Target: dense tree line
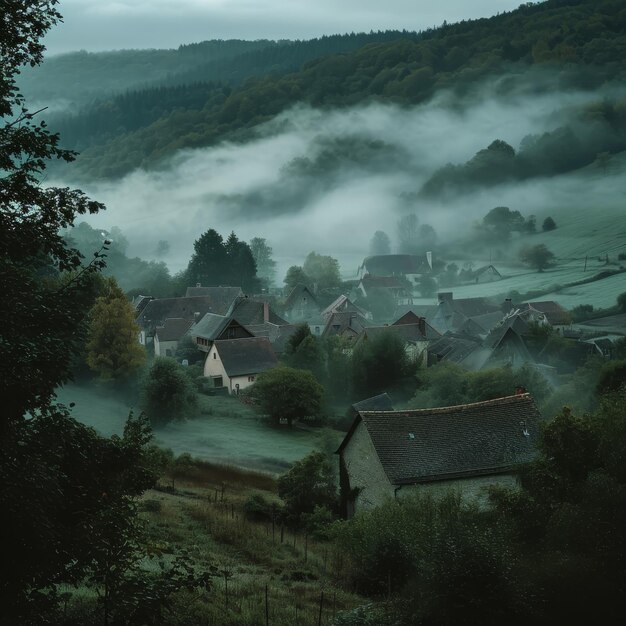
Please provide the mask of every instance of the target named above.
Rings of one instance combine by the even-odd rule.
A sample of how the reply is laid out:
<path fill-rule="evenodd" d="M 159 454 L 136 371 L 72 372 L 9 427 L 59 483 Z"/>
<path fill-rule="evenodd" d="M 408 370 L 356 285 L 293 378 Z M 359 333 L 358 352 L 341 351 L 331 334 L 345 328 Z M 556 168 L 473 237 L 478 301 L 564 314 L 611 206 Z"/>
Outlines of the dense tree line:
<path fill-rule="evenodd" d="M 534 5 L 522 5 L 518 10 L 489 18 L 446 25 L 418 34 L 400 33 L 391 41 L 376 40 L 353 51 L 329 55 L 306 63 L 300 71 L 282 76 L 267 75 L 250 80 L 235 88 L 216 86 L 201 108 L 190 108 L 183 104 L 150 125 L 135 131 L 115 135 L 120 119 L 113 115 L 110 142 L 87 149 L 82 166 L 88 175 L 101 177 L 119 176 L 138 166 L 151 164 L 183 147 L 205 146 L 271 118 L 297 102 L 306 102 L 315 106 L 348 106 L 373 98 L 409 104 L 422 102 L 440 88 L 456 88 L 462 93 L 479 78 L 497 74 L 513 67 L 550 67 L 558 73 L 560 84 L 591 90 L 608 80 L 617 80 L 624 70 L 626 15 L 620 0 L 572 0 L 566 3 L 552 0 Z M 538 74 L 535 87 L 552 90 L 555 79 L 541 81 Z M 289 54 L 291 49 L 280 47 L 275 52 Z"/>

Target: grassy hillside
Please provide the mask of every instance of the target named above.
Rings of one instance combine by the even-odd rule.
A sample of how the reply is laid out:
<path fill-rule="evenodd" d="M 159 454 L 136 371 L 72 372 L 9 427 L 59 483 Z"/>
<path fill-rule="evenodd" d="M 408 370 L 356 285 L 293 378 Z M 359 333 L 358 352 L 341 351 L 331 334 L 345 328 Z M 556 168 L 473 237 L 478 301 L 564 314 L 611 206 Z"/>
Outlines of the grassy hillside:
<path fill-rule="evenodd" d="M 155 121 L 147 114 L 143 127 L 138 128 L 128 121 L 128 111 L 135 106 L 115 99 L 103 108 L 112 110 L 104 114 L 102 104 L 76 118 L 55 121 L 54 127 L 63 130 L 71 148 L 73 126 L 84 129 L 98 127 L 91 146 L 85 149 L 78 165 L 84 175 L 103 178 L 120 176 L 137 167 L 149 167 L 182 148 L 206 146 L 268 120 L 295 103 L 304 102 L 317 106 L 348 106 L 373 98 L 407 104 L 421 103 L 441 88 L 454 88 L 461 94 L 476 83 L 477 79 L 531 66 L 548 67 L 557 73 L 537 89 L 554 89 L 554 83 L 593 90 L 607 81 L 618 81 L 626 68 L 626 9 L 620 0 L 550 0 L 539 4 L 523 5 L 517 10 L 490 18 L 442 26 L 419 35 L 401 34 L 393 41 L 380 41 L 343 54 L 331 54 L 305 64 L 300 71 L 284 76 L 269 75 L 250 80 L 238 87 L 204 86 L 204 96 L 188 104 L 186 92 L 179 86 L 164 98 L 171 101 L 171 110 L 164 110 Z M 130 103 L 145 98 L 141 94 L 128 95 Z M 163 92 L 153 92 L 147 100 L 163 98 Z M 287 47 L 272 52 L 289 54 Z"/>

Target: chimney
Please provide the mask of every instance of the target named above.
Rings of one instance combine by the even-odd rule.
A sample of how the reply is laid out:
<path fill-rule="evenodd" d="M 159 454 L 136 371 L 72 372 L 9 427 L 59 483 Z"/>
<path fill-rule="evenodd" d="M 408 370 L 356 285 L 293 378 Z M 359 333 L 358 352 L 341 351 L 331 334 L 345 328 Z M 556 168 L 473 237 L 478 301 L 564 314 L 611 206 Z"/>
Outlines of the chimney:
<path fill-rule="evenodd" d="M 515 389 L 515 395 L 522 395 L 526 393 L 527 393 L 525 387 L 521 385 L 517 385 Z"/>
<path fill-rule="evenodd" d="M 439 292 L 438 295 L 438 301 L 439 303 L 446 302 L 450 302 L 450 304 L 453 300 L 453 292 Z"/>
<path fill-rule="evenodd" d="M 263 303 L 263 320 L 265 323 L 269 322 L 269 302 L 265 301 Z"/>
<path fill-rule="evenodd" d="M 504 314 L 508 314 L 512 309 L 513 307 L 511 298 L 506 298 L 503 303 L 501 309 Z"/>
<path fill-rule="evenodd" d="M 201 317 L 200 312 L 194 312 L 194 323 L 197 323 Z"/>
<path fill-rule="evenodd" d="M 428 251 L 427 253 L 426 251 L 426 256 L 428 264 L 431 270 L 433 269 L 432 258 L 432 251 Z"/>
<path fill-rule="evenodd" d="M 201 283 L 199 282 L 196 283 L 196 288 L 200 288 L 201 287 Z"/>

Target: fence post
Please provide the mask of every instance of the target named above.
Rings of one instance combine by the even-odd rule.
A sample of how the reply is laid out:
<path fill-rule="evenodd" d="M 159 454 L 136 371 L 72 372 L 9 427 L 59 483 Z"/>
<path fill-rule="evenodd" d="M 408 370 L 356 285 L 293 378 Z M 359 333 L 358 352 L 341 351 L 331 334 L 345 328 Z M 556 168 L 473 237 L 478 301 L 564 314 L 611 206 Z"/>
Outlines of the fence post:
<path fill-rule="evenodd" d="M 265 622 L 266 626 L 269 626 L 269 616 L 268 595 L 268 586 L 266 583 L 265 588 Z"/>
<path fill-rule="evenodd" d="M 321 593 L 320 598 L 319 612 L 317 626 L 321 626 L 322 620 L 323 605 L 324 593 L 322 589 Z"/>

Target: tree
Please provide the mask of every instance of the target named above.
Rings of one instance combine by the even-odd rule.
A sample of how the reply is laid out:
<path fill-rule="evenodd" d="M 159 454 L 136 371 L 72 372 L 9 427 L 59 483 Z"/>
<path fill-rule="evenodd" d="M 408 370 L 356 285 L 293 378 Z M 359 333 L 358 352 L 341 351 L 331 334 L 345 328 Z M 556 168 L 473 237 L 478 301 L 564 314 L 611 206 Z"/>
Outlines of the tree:
<path fill-rule="evenodd" d="M 420 244 L 420 233 L 418 225 L 418 217 L 414 214 L 408 214 L 399 219 L 397 224 L 398 244 L 398 252 L 404 254 L 416 254 Z"/>
<path fill-rule="evenodd" d="M 99 210 L 103 205 L 88 199 L 81 191 L 40 186 L 47 160 L 73 160 L 74 154 L 58 147 L 59 137 L 48 132 L 43 121 L 37 123 L 15 86 L 15 77 L 21 66 L 39 64 L 44 49 L 39 39 L 60 19 L 55 0 L 30 3 L 12 0 L 2 3 L 2 28 L 0 32 L 0 216 L 0 277 L 6 298 L 0 310 L 2 337 L 0 344 L 0 394 L 4 400 L 0 428 L 0 507 L 3 513 L 4 567 L 0 568 L 0 594 L 3 599 L 2 624 L 61 623 L 59 585 L 81 583 L 97 556 L 94 544 L 102 532 L 125 533 L 125 523 L 117 514 L 154 482 L 154 474 L 144 462 L 144 450 L 149 434 L 142 419 L 130 417 L 122 437 L 104 438 L 72 418 L 67 408 L 53 402 L 55 388 L 69 380 L 73 361 L 84 345 L 87 314 L 96 297 L 90 277 L 102 267 L 107 241 L 101 242 L 89 264 L 83 265 L 81 252 L 67 246 L 61 231 L 72 226 L 78 215 Z"/>
<path fill-rule="evenodd" d="M 542 229 L 544 232 L 548 232 L 553 230 L 557 228 L 556 222 L 554 221 L 552 217 L 546 217 L 542 225 Z"/>
<path fill-rule="evenodd" d="M 142 396 L 142 407 L 153 425 L 161 425 L 173 420 L 180 420 L 191 416 L 197 407 L 197 398 L 195 389 L 191 381 L 181 367 L 172 359 L 168 357 L 156 357 L 143 383 Z"/>
<path fill-rule="evenodd" d="M 352 366 L 354 390 L 361 397 L 367 397 L 379 394 L 402 382 L 409 372 L 409 361 L 404 346 L 403 340 L 390 330 L 360 343 L 354 350 L 352 358 Z"/>
<path fill-rule="evenodd" d="M 519 255 L 522 262 L 537 270 L 540 272 L 554 265 L 555 255 L 543 244 L 532 246 L 528 246 L 521 249 Z"/>
<path fill-rule="evenodd" d="M 385 232 L 378 230 L 374 234 L 370 242 L 369 251 L 370 255 L 387 255 L 391 253 L 391 244 L 389 236 Z"/>
<path fill-rule="evenodd" d="M 186 278 L 189 284 L 194 284 L 198 283 L 208 286 L 217 286 L 221 284 L 225 284 L 224 275 L 228 271 L 227 264 L 227 256 L 222 236 L 213 229 L 209 229 L 198 238 L 194 243 L 194 252 L 188 265 Z"/>
<path fill-rule="evenodd" d="M 437 291 L 438 284 L 436 280 L 430 276 L 425 275 L 421 277 L 418 287 L 421 297 L 426 298 L 434 296 Z"/>
<path fill-rule="evenodd" d="M 312 287 L 312 280 L 305 272 L 301 266 L 290 266 L 283 281 L 284 282 L 287 290 L 290 291 L 298 284 L 303 284 L 310 288 Z"/>
<path fill-rule="evenodd" d="M 87 364 L 104 380 L 120 380 L 128 377 L 142 366 L 146 357 L 145 349 L 138 343 L 139 329 L 134 320 L 135 312 L 132 306 L 113 278 L 108 278 L 105 287 L 105 294 L 99 297 L 90 313 L 89 336 L 87 346 Z"/>
<path fill-rule="evenodd" d="M 272 257 L 273 250 L 267 243 L 265 239 L 256 237 L 250 241 L 250 248 L 256 264 L 257 273 L 264 283 L 266 288 L 270 288 L 274 285 L 276 273 L 276 263 Z"/>
<path fill-rule="evenodd" d="M 170 243 L 166 240 L 159 240 L 156 245 L 155 252 L 156 256 L 161 257 L 165 256 L 169 253 L 170 249 Z"/>
<path fill-rule="evenodd" d="M 493 209 L 487 213 L 483 219 L 483 226 L 495 237 L 499 240 L 504 239 L 509 239 L 511 232 L 515 231 L 520 232 L 526 228 L 526 224 L 524 218 L 519 211 L 511 209 L 507 207 L 501 206 Z"/>
<path fill-rule="evenodd" d="M 274 422 L 278 423 L 284 418 L 291 427 L 294 420 L 318 416 L 321 412 L 321 405 L 324 389 L 315 379 L 312 372 L 282 366 L 266 371 L 259 375 L 254 385 L 249 389 L 248 393 L 256 402 L 259 410 L 270 417 Z"/>
<path fill-rule="evenodd" d="M 332 511 L 337 508 L 337 498 L 333 468 L 325 455 L 321 452 L 315 451 L 293 465 L 289 471 L 279 477 L 278 482 L 278 495 L 285 503 L 285 510 L 289 518 L 299 523 L 304 516 L 313 514 L 317 507 L 323 507 Z"/>
<path fill-rule="evenodd" d="M 301 324 L 289 338 L 286 348 L 284 360 L 287 365 L 293 368 L 309 370 L 316 378 L 320 382 L 324 377 L 324 354 L 319 339 L 313 336 L 307 324 Z"/>
<path fill-rule="evenodd" d="M 622 312 L 626 312 L 626 292 L 623 292 L 617 296 L 617 298 L 616 302 L 617 306 Z"/>
<path fill-rule="evenodd" d="M 317 287 L 320 290 L 334 289 L 341 285 L 341 281 L 338 261 L 330 256 L 317 254 L 316 252 L 310 252 L 306 258 L 303 267 L 304 272 Z"/>
<path fill-rule="evenodd" d="M 257 276 L 257 270 L 256 263 L 249 245 L 245 242 L 239 240 L 234 232 L 231 233 L 224 246 L 226 253 L 226 266 L 224 274 L 226 284 L 230 284 L 241 287 L 245 291 L 249 293 L 257 293 L 260 289 L 260 282 Z"/>

